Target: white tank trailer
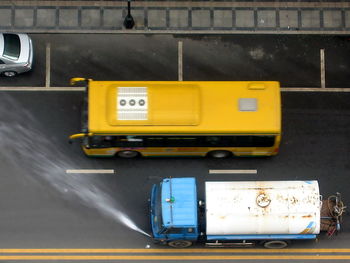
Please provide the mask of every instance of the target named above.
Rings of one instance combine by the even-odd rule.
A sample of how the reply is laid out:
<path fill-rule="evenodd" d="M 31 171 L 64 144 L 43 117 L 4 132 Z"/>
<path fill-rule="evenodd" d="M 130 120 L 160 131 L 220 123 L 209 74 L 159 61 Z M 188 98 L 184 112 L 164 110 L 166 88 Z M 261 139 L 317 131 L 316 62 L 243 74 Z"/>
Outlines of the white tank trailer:
<path fill-rule="evenodd" d="M 315 239 L 321 231 L 327 231 L 329 236 L 340 229 L 341 216 L 345 208 L 339 193 L 323 201 L 319 191 L 318 181 L 237 181 L 205 182 L 205 200 L 198 202 L 195 178 L 172 178 L 165 179 L 159 184 L 153 186 L 151 198 L 151 221 L 153 237 L 155 241 L 175 247 L 186 247 L 195 242 L 201 241 L 210 246 L 250 246 L 260 243 L 269 248 L 285 248 L 291 240 L 300 239 Z"/>

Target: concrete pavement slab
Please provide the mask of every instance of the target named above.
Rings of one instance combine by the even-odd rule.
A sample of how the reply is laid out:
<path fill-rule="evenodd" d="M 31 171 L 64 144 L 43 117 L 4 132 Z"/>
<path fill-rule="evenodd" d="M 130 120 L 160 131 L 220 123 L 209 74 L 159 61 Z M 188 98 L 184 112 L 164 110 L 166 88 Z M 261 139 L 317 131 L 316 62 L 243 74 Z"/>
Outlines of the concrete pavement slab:
<path fill-rule="evenodd" d="M 211 17 L 210 10 L 206 9 L 202 10 L 203 9 L 193 9 L 192 12 L 192 28 L 203 28 L 203 27 L 207 28 L 211 27 Z"/>
<path fill-rule="evenodd" d="M 83 27 L 96 28 L 101 26 L 101 12 L 100 8 L 83 8 L 81 11 L 81 26 Z"/>
<path fill-rule="evenodd" d="M 251 28 L 255 27 L 254 16 L 254 11 L 252 10 L 236 10 L 236 27 L 239 28 Z"/>
<path fill-rule="evenodd" d="M 280 10 L 279 13 L 279 19 L 280 27 L 283 28 L 298 28 L 299 23 L 298 20 L 298 11 L 296 10 Z"/>
<path fill-rule="evenodd" d="M 170 28 L 186 28 L 189 26 L 188 23 L 189 12 L 188 9 L 172 9 L 170 10 L 169 11 L 169 24 Z"/>
<path fill-rule="evenodd" d="M 79 24 L 78 19 L 78 9 L 76 8 L 60 8 L 59 13 L 59 26 L 63 28 L 76 27 L 78 27 Z"/>
<path fill-rule="evenodd" d="M 139 8 L 137 9 L 133 9 L 131 14 L 132 14 L 133 17 L 135 22 L 135 29 L 144 29 L 145 27 L 145 10 L 143 8 Z M 124 22 L 124 19 L 127 14 L 127 12 L 125 8 L 123 11 L 123 15 L 122 19 Z"/>
<path fill-rule="evenodd" d="M 104 8 L 102 12 L 103 14 L 102 22 L 103 26 L 103 27 L 114 28 L 121 28 L 123 23 L 123 10 L 119 8 Z"/>
<path fill-rule="evenodd" d="M 345 11 L 345 26 L 346 28 L 350 28 L 350 10 L 346 10 L 348 11 Z"/>
<path fill-rule="evenodd" d="M 37 27 L 46 28 L 52 28 L 56 26 L 56 22 L 57 12 L 56 8 L 38 8 L 37 11 L 36 25 Z"/>
<path fill-rule="evenodd" d="M 0 23 L 1 27 L 2 27 L 6 28 L 11 26 L 12 24 L 12 11 L 11 7 L 4 7 L 0 8 Z"/>
<path fill-rule="evenodd" d="M 33 27 L 34 23 L 34 9 L 32 8 L 16 8 L 15 11 L 15 26 L 20 27 Z"/>
<path fill-rule="evenodd" d="M 329 28 L 338 28 L 342 27 L 342 12 L 339 10 L 324 10 L 323 13 L 323 21 L 324 27 Z"/>
<path fill-rule="evenodd" d="M 305 28 L 320 28 L 320 11 L 318 10 L 302 10 L 301 13 L 301 26 Z"/>
<path fill-rule="evenodd" d="M 275 28 L 276 26 L 276 11 L 274 10 L 258 10 L 257 13 L 257 26 L 260 28 Z"/>
<path fill-rule="evenodd" d="M 148 27 L 153 28 L 164 28 L 167 26 L 166 17 L 166 10 L 164 9 L 148 9 Z"/>
<path fill-rule="evenodd" d="M 214 28 L 231 28 L 233 25 L 233 16 L 232 9 L 224 9 L 222 10 L 214 10 L 213 13 L 213 24 Z"/>

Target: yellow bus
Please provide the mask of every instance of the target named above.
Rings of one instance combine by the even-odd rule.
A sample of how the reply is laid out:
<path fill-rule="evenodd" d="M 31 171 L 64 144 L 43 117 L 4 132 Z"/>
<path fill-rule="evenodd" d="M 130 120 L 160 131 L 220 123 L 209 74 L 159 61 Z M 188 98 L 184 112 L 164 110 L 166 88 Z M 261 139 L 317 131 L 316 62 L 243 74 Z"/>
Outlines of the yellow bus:
<path fill-rule="evenodd" d="M 278 153 L 281 136 L 281 113 L 280 90 L 279 82 L 273 81 L 148 81 L 95 81 L 90 79 L 74 78 L 70 82 L 86 81 L 86 105 L 83 111 L 83 125 L 81 133 L 70 135 L 70 139 L 82 138 L 82 148 L 86 155 L 98 157 L 116 156 L 129 158 L 139 156 L 210 156 L 218 158 L 230 156 L 272 156 Z"/>

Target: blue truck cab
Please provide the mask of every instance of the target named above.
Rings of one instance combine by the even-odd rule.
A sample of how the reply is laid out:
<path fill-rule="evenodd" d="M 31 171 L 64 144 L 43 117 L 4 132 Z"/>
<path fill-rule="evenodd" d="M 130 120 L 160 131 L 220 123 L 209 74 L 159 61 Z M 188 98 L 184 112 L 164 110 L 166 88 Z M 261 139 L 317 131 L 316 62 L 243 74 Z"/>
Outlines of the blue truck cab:
<path fill-rule="evenodd" d="M 152 233 L 154 241 L 174 247 L 187 247 L 197 240 L 199 236 L 198 216 L 197 193 L 195 178 L 167 178 L 158 184 L 154 185 L 152 189 L 150 203 L 150 210 Z"/>

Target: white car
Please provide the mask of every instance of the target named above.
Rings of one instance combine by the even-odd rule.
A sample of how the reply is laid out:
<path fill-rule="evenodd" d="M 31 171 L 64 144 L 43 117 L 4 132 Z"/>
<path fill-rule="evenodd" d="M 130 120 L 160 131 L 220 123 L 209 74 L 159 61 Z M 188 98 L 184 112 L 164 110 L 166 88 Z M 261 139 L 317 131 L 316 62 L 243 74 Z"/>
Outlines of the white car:
<path fill-rule="evenodd" d="M 0 74 L 8 77 L 12 77 L 20 73 L 26 72 L 31 70 L 32 66 L 33 56 L 33 47 L 31 38 L 26 34 L 4 33 L 0 33 Z"/>

